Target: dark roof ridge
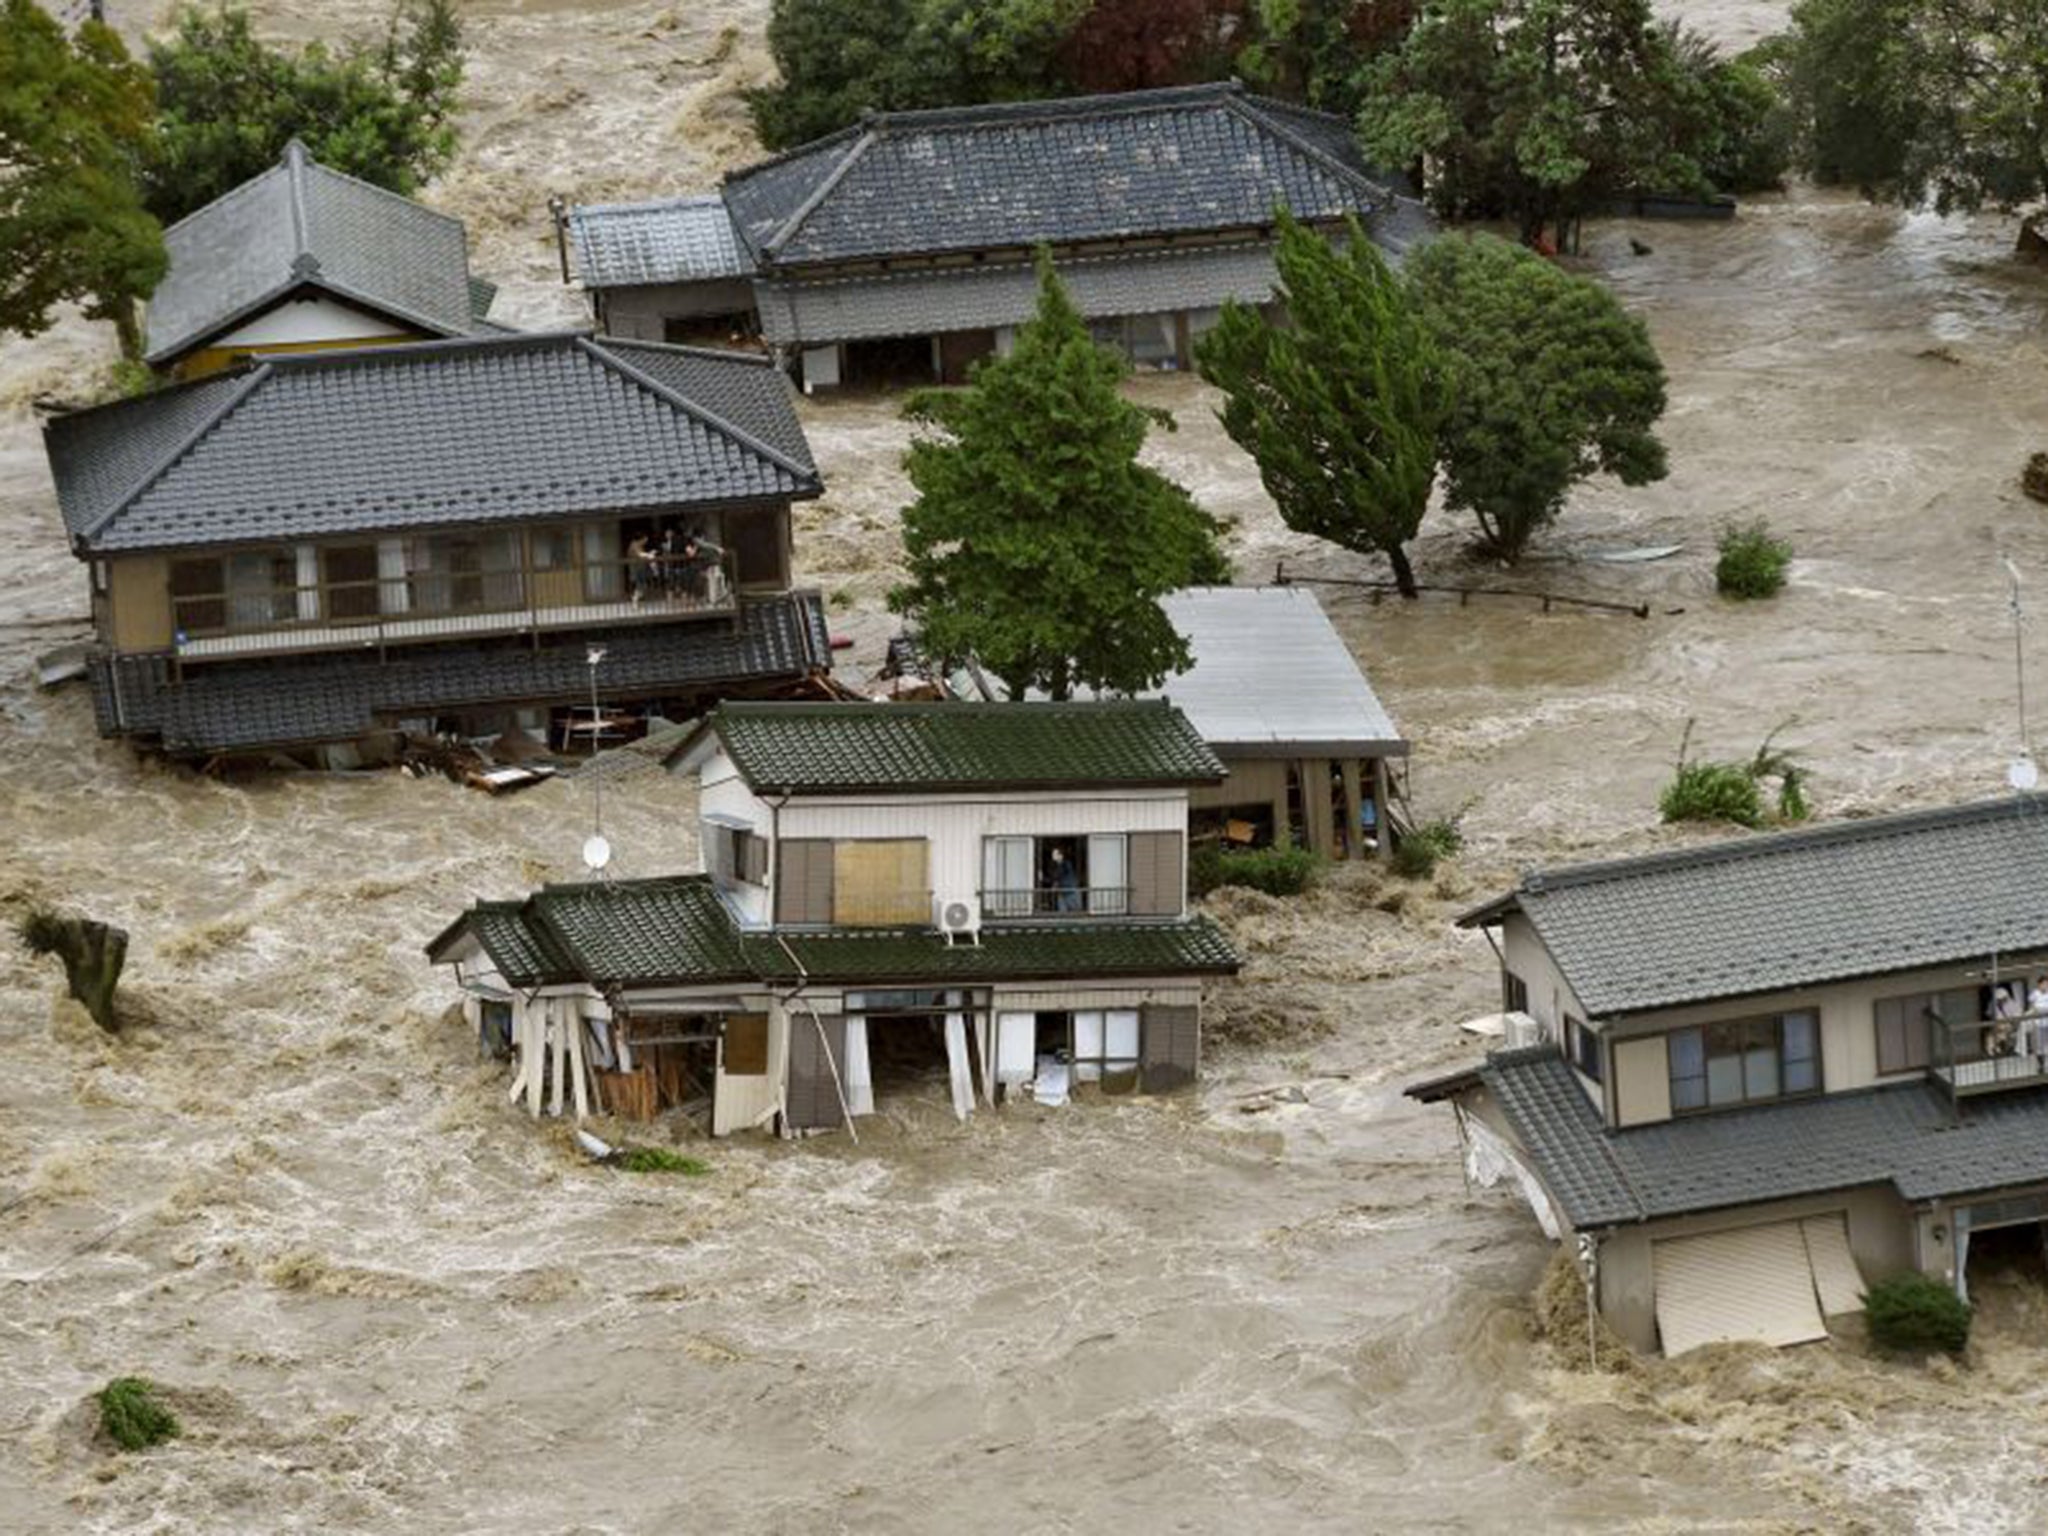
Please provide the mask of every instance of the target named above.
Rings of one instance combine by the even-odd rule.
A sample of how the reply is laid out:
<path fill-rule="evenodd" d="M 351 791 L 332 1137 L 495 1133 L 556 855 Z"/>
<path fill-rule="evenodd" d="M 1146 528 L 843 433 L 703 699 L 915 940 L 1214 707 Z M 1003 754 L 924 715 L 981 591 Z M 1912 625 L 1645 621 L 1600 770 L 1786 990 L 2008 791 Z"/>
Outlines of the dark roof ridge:
<path fill-rule="evenodd" d="M 842 718 L 857 712 L 895 719 L 914 714 L 939 714 L 951 719 L 975 714 L 1010 715 L 1020 710 L 1093 712 L 1160 711 L 1178 708 L 1168 698 L 1077 699 L 1060 701 L 1039 699 L 1011 700 L 886 701 L 868 700 L 825 701 L 813 700 L 724 700 L 714 708 L 712 715 L 758 715 L 791 718 L 801 715 Z"/>
<path fill-rule="evenodd" d="M 401 342 L 373 342 L 358 346 L 323 348 L 303 352 L 261 354 L 263 363 L 284 370 L 316 371 L 325 366 L 359 364 L 369 362 L 403 362 L 429 355 L 467 351 L 508 350 L 586 339 L 592 334 L 587 328 L 540 331 L 511 331 L 427 338 Z"/>
<path fill-rule="evenodd" d="M 1247 94 L 1241 82 L 1236 79 L 1138 90 L 1048 97 L 1017 101 L 960 104 L 926 108 L 871 112 L 861 120 L 864 127 L 882 131 L 950 126 L 973 128 L 1019 122 L 1050 121 L 1115 113 L 1126 114 L 1227 102 Z"/>
<path fill-rule="evenodd" d="M 2048 793 L 2009 795 L 1961 804 L 1922 808 L 1873 817 L 1846 818 L 1823 825 L 1722 839 L 1708 844 L 1525 872 L 1515 894 L 1540 894 L 1549 889 L 1596 884 L 1670 870 L 1692 868 L 1756 858 L 1771 858 L 1785 852 L 1988 820 L 2000 813 L 2020 815 L 2029 807 L 2048 813 Z"/>
<path fill-rule="evenodd" d="M 622 893 L 637 890 L 710 884 L 709 873 L 674 873 L 625 879 L 602 879 L 575 881 L 546 882 L 523 898 L 517 899 L 511 904 L 523 906 L 540 897 L 552 894 L 585 894 L 593 892 L 609 892 Z M 479 908 L 487 904 L 479 901 Z"/>
<path fill-rule="evenodd" d="M 721 193 L 714 189 L 696 192 L 679 193 L 634 200 L 571 204 L 565 211 L 569 215 L 598 213 L 638 212 L 650 209 L 681 206 L 705 206 L 723 201 Z"/>
<path fill-rule="evenodd" d="M 1291 126 L 1269 115 L 1263 106 L 1264 99 L 1240 94 L 1225 99 L 1228 110 L 1281 139 L 1297 152 L 1307 157 L 1327 172 L 1390 201 L 1395 197 L 1392 190 L 1377 183 L 1354 168 L 1345 164 L 1330 152 L 1306 139 Z M 1376 213 L 1380 210 L 1376 207 L 1368 211 Z"/>
<path fill-rule="evenodd" d="M 863 132 L 827 175 L 823 177 L 785 221 L 760 245 L 760 249 L 771 256 L 779 251 L 794 235 L 804 222 L 831 193 L 880 136 L 870 121 L 863 121 Z"/>
<path fill-rule="evenodd" d="M 725 172 L 720 179 L 720 187 L 743 181 L 763 171 L 791 163 L 812 153 L 846 139 L 857 137 L 866 132 L 867 124 L 859 120 L 817 138 L 792 146 L 762 160 Z"/>
<path fill-rule="evenodd" d="M 822 484 L 818 471 L 805 465 L 701 404 L 665 385 L 626 359 L 613 353 L 592 337 L 580 335 L 574 343 L 587 353 L 599 358 L 608 366 L 718 433 L 725 435 L 773 463 L 801 481 L 813 484 Z"/>
<path fill-rule="evenodd" d="M 78 548 L 87 545 L 105 530 L 147 489 L 163 476 L 231 414 L 272 374 L 271 366 L 266 360 L 253 367 L 219 405 L 205 416 L 167 453 L 163 455 L 126 491 L 110 503 L 106 510 L 76 532 L 73 542 Z"/>
<path fill-rule="evenodd" d="M 587 333 L 599 345 L 609 350 L 616 347 L 684 355 L 769 369 L 774 367 L 773 359 L 764 353 L 699 345 L 662 342 L 641 338 L 631 338 Z"/>

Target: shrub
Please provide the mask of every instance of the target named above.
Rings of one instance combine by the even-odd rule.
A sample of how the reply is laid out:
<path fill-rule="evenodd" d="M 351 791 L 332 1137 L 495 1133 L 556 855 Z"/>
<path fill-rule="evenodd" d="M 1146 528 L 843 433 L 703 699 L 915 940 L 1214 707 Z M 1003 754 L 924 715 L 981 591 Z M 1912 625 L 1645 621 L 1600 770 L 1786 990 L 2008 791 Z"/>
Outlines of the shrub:
<path fill-rule="evenodd" d="M 1313 853 L 1286 840 L 1270 848 L 1244 850 L 1227 848 L 1216 842 L 1199 844 L 1191 852 L 1189 874 L 1191 888 L 1196 895 L 1205 895 L 1223 885 L 1246 887 L 1279 897 L 1301 894 L 1313 883 L 1319 861 Z"/>
<path fill-rule="evenodd" d="M 96 1395 L 103 1429 L 118 1446 L 127 1451 L 143 1450 L 179 1435 L 180 1426 L 174 1414 L 157 1399 L 155 1385 L 143 1377 L 122 1377 L 112 1381 Z"/>
<path fill-rule="evenodd" d="M 1390 861 L 1393 871 L 1402 878 L 1416 880 L 1429 879 L 1441 860 L 1454 856 L 1464 845 L 1458 818 L 1438 818 L 1420 824 L 1397 841 Z"/>
<path fill-rule="evenodd" d="M 1716 585 L 1722 595 L 1743 600 L 1771 597 L 1782 589 L 1793 553 L 1791 545 L 1773 535 L 1765 521 L 1760 518 L 1746 524 L 1729 524 L 1719 534 Z"/>
<path fill-rule="evenodd" d="M 1674 778 L 1661 794 L 1659 804 L 1661 819 L 1667 823 L 1687 821 L 1724 821 L 1750 828 L 1761 827 L 1765 817 L 1757 781 L 1742 765 L 1712 761 L 1693 761 L 1680 764 Z"/>
<path fill-rule="evenodd" d="M 1907 1353 L 1937 1350 L 1960 1354 L 1968 1342 L 1973 1310 L 1948 1284 L 1914 1271 L 1889 1277 L 1868 1288 L 1864 1296 L 1869 1337 L 1880 1347 L 1890 1352 Z"/>
<path fill-rule="evenodd" d="M 617 1166 L 628 1172 L 680 1174 L 687 1176 L 700 1176 L 710 1173 L 710 1165 L 701 1160 L 666 1148 L 641 1146 L 623 1150 L 617 1159 Z"/>

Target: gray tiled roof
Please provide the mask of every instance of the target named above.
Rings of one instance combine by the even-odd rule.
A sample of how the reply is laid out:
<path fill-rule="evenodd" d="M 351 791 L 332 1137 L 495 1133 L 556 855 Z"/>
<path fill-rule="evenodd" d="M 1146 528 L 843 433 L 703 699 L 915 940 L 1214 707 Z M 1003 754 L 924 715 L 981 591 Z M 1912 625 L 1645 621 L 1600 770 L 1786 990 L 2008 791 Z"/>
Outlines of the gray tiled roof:
<path fill-rule="evenodd" d="M 1526 915 L 1583 1005 L 1595 1018 L 1945 964 L 2048 946 L 2048 823 L 2048 795 L 2007 798 L 1774 834 L 1739 836 L 1703 847 L 1531 873 L 1513 892 L 1459 920 L 1470 927 L 1518 909 Z"/>
<path fill-rule="evenodd" d="M 671 756 L 671 763 L 692 759 L 713 736 L 749 786 L 766 791 L 820 794 L 840 792 L 921 793 L 974 788 L 1044 788 L 1119 784 L 1168 786 L 1220 781 L 1225 768 L 1180 712 L 1163 702 L 1051 703 L 725 703 Z"/>
<path fill-rule="evenodd" d="M 146 356 L 155 364 L 190 349 L 307 283 L 440 336 L 468 334 L 474 317 L 463 223 L 396 194 L 319 165 L 295 139 L 277 164 L 165 230 L 169 267 L 147 308 Z"/>
<path fill-rule="evenodd" d="M 587 287 L 598 288 L 720 280 L 749 276 L 755 268 L 752 259 L 738 239 L 721 194 L 709 193 L 627 204 L 596 204 L 571 207 L 567 216 L 578 276 Z"/>
<path fill-rule="evenodd" d="M 755 282 L 755 290 L 764 337 L 776 343 L 811 343 L 1017 325 L 1033 317 L 1039 291 L 1034 265 L 1019 261 L 976 267 L 880 274 L 849 278 Z M 1271 245 L 1260 243 L 1062 259 L 1056 269 L 1084 317 L 1136 315 L 1218 307 L 1227 299 L 1262 304 L 1271 298 L 1279 282 Z"/>
<path fill-rule="evenodd" d="M 723 687 L 795 680 L 829 669 L 830 651 L 820 598 L 809 593 L 747 602 L 733 621 L 697 620 L 589 631 L 487 644 L 394 647 L 381 664 L 374 655 L 344 652 L 188 666 L 176 681 L 164 656 L 98 657 L 91 672 L 101 733 L 137 737 L 183 755 L 350 740 L 398 719 L 467 707 L 575 702 L 588 699 L 587 650 L 593 642 L 606 648 L 600 683 L 612 698 L 687 697 Z"/>
<path fill-rule="evenodd" d="M 868 985 L 910 981 L 954 984 L 1014 980 L 1236 973 L 1240 962 L 1228 940 L 1209 918 L 1198 916 L 1184 921 L 1122 924 L 1100 923 L 983 928 L 976 945 L 953 944 L 934 932 L 922 930 L 788 934 L 777 940 L 749 938 L 748 950 L 765 979 L 825 981 Z M 801 970 L 789 964 L 790 953 L 800 962 Z"/>
<path fill-rule="evenodd" d="M 881 257 L 1265 226 L 1278 202 L 1308 221 L 1365 213 L 1391 200 L 1385 184 L 1362 163 L 1346 123 L 1248 94 L 1232 83 L 1045 101 L 873 115 L 854 127 L 727 178 L 724 196 L 740 235 L 764 266 L 793 266 Z"/>
<path fill-rule="evenodd" d="M 45 430 L 61 508 L 75 543 L 96 553 L 306 539 L 330 535 L 818 495 L 820 486 L 783 380 L 762 357 L 700 352 L 669 358 L 659 346 L 553 333 L 263 357 L 232 375 L 56 418 Z"/>
<path fill-rule="evenodd" d="M 1497 1097 L 1542 1182 L 1575 1228 L 1597 1227 L 1889 1183 L 1907 1201 L 1946 1199 L 2048 1181 L 2048 1091 L 2020 1091 L 1968 1100 L 1953 1119 L 1946 1098 L 1924 1082 L 1681 1118 L 1608 1133 L 1554 1045 L 1496 1054 L 1477 1073 Z"/>

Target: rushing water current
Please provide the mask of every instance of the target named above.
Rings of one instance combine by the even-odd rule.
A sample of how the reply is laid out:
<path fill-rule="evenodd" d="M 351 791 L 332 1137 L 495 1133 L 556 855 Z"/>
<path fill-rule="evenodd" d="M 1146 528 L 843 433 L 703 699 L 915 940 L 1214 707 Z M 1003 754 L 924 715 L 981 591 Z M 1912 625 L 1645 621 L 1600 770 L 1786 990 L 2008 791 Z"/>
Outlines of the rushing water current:
<path fill-rule="evenodd" d="M 1656 845 L 1654 799 L 1688 719 L 1702 750 L 1742 757 L 1782 722 L 1826 815 L 1992 792 L 2017 741 L 2001 555 L 2015 560 L 2048 606 L 2048 515 L 2016 490 L 2024 456 L 2048 444 L 2047 272 L 2012 258 L 2006 222 L 1910 216 L 1802 187 L 1718 225 L 1600 224 L 1584 259 L 1646 317 L 1671 373 L 1670 480 L 1642 491 L 1590 486 L 1514 583 L 1650 605 L 1648 619 L 1489 600 L 1378 604 L 1338 586 L 1325 599 L 1414 743 L 1423 809 L 1467 810 L 1473 848 L 1448 877 L 1412 892 L 1351 872 L 1297 906 L 1239 895 L 1218 905 L 1249 961 L 1243 982 L 1215 989 L 1209 1077 L 1191 1097 L 950 1119 L 938 1082 L 902 1092 L 860 1142 L 718 1144 L 704 1179 L 634 1179 L 594 1169 L 504 1104 L 420 947 L 467 900 L 571 874 L 587 806 L 566 783 L 505 800 L 399 775 L 199 777 L 98 741 L 81 691 L 36 692 L 31 657 L 84 633 L 84 582 L 62 539 L 27 399 L 85 388 L 105 353 L 77 323 L 0 357 L 0 900 L 54 898 L 129 927 L 132 1028 L 109 1040 L 61 1003 L 55 967 L 0 951 L 0 1529 L 12 1531 L 757 1531 L 2038 1530 L 2048 1521 L 2048 1293 L 2024 1278 L 1989 1285 L 1972 1360 L 1954 1371 L 1885 1365 L 1844 1344 L 1781 1354 L 1739 1348 L 1597 1374 L 1537 1331 L 1532 1302 L 1549 1250 L 1510 1195 L 1463 1188 L 1449 1116 L 1401 1100 L 1399 1084 L 1472 1055 L 1455 1022 L 1489 1005 L 1492 957 L 1447 918 L 1527 863 Z M 541 200 L 681 189 L 747 152 L 733 88 L 761 75 L 761 3 L 480 6 L 465 156 L 434 195 L 465 216 L 516 320 L 566 315 Z M 888 400 L 804 407 L 830 495 L 801 512 L 800 558 L 866 661 L 885 632 L 905 429 Z M 1133 388 L 1182 420 L 1153 456 L 1228 519 L 1241 576 L 1378 574 L 1284 530 L 1193 380 L 1153 376 Z M 628 875 L 685 867 L 694 856 L 689 789 L 645 774 L 609 793 L 606 821 Z M 1764 515 L 1798 547 L 1789 591 L 1748 609 L 1714 599 L 1711 540 L 1722 521 Z M 127 1372 L 164 1382 L 187 1425 L 179 1443 L 123 1461 L 94 1444 L 88 1393 Z M 1471 578 L 1460 523 L 1438 516 L 1417 551 L 1426 577 Z M 1735 0 L 1686 14 L 1738 42 L 1773 25 L 1778 7 Z M 256 9 L 302 34 L 377 7 L 301 4 Z M 1681 552 L 1648 565 L 1585 562 L 1586 552 L 1670 543 Z"/>

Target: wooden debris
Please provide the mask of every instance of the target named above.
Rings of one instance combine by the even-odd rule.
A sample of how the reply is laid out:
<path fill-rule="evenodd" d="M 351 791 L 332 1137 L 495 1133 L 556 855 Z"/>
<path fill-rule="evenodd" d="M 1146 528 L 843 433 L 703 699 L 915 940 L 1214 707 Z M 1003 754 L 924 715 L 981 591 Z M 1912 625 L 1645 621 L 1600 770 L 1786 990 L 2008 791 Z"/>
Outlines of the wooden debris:
<path fill-rule="evenodd" d="M 2026 495 L 2039 502 L 2048 503 L 2048 452 L 2036 452 L 2029 457 L 2021 478 L 2021 487 Z"/>

